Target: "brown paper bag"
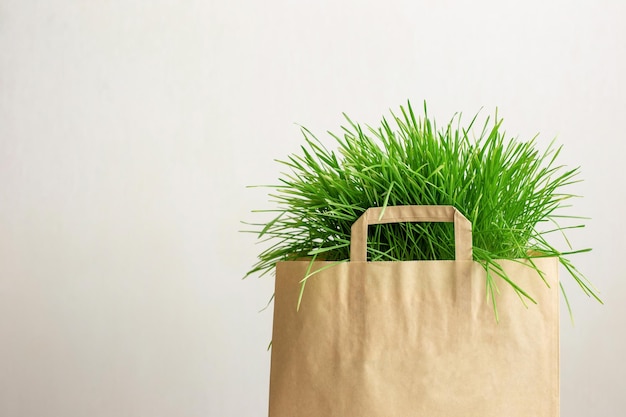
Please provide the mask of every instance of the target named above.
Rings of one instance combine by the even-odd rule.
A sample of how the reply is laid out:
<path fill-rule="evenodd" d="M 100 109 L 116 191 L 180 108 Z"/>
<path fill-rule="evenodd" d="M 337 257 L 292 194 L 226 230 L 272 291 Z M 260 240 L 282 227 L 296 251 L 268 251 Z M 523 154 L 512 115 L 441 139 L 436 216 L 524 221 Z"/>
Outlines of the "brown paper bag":
<path fill-rule="evenodd" d="M 299 312 L 296 307 L 301 282 L 309 266 L 309 260 L 277 263 L 271 364 L 269 413 L 270 417 L 537 417 L 555 417 L 559 415 L 559 351 L 558 262 L 553 258 L 534 259 L 551 288 L 547 287 L 537 272 L 522 260 L 498 261 L 509 275 L 539 303 L 525 306 L 508 284 L 499 285 L 498 311 L 500 319 L 496 322 L 493 310 L 486 296 L 486 272 L 480 264 L 472 261 L 471 223 L 451 206 L 387 206 L 382 219 L 378 208 L 369 209 L 352 227 L 351 260 L 325 269 L 308 279 Z M 367 225 L 397 222 L 443 222 L 454 222 L 456 261 L 366 262 Z M 329 266 L 331 262 L 315 262 L 313 270 Z"/>

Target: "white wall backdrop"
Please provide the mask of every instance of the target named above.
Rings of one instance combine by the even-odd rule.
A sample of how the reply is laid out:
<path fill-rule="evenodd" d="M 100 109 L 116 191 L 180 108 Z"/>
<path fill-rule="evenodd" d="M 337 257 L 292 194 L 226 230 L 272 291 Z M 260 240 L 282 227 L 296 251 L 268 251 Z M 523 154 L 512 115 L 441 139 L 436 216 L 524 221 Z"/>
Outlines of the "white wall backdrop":
<path fill-rule="evenodd" d="M 565 146 L 561 162 L 581 167 L 585 182 L 577 186 L 577 212 L 591 217 L 587 228 L 571 235 L 577 245 L 595 248 L 575 261 L 603 293 L 605 307 L 588 299 L 566 280 L 577 321 L 573 328 L 564 310 L 562 324 L 562 416 L 624 416 L 626 277 L 623 269 L 626 201 L 623 118 L 626 113 L 626 2 L 605 0 L 335 1 L 65 0 L 1 0 L 0 5 L 0 415 L 4 417 L 194 416 L 239 417 L 266 416 L 269 374 L 268 343 L 271 337 L 271 309 L 258 313 L 272 294 L 272 278 L 240 280 L 261 250 L 250 235 L 239 233 L 241 220 L 255 220 L 249 210 L 269 207 L 264 191 L 244 186 L 274 182 L 280 167 L 272 159 L 285 157 L 302 143 L 296 122 L 323 136 L 326 130 L 338 131 L 343 111 L 361 123 L 376 123 L 382 115 L 411 99 L 419 105 L 426 98 L 432 116 L 446 122 L 455 111 L 492 113 L 497 105 L 508 132 L 526 139 L 539 132 L 543 144 L 555 137 Z"/>

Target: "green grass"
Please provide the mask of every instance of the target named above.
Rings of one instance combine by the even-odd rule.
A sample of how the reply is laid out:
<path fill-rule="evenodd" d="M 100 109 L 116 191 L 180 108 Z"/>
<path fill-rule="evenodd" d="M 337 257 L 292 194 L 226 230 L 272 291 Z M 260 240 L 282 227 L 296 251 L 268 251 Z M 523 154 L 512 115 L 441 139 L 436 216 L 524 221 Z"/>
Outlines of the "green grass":
<path fill-rule="evenodd" d="M 562 211 L 574 196 L 564 191 L 568 186 L 578 181 L 579 168 L 569 169 L 556 163 L 561 148 L 552 144 L 540 152 L 535 138 L 525 142 L 506 138 L 497 115 L 493 121 L 488 118 L 476 138 L 471 137 L 477 117 L 463 128 L 460 116 L 456 116 L 442 129 L 429 119 L 425 104 L 423 117 L 416 117 L 409 102 L 399 113 L 383 119 L 378 127 L 363 127 L 346 117 L 347 123 L 340 135 L 333 134 L 337 148 L 329 151 L 307 128 L 302 128 L 304 143 L 299 154 L 294 154 L 279 162 L 287 169 L 269 194 L 277 207 L 269 211 L 276 217 L 266 223 L 248 223 L 260 239 L 271 243 L 248 273 L 263 275 L 273 270 L 275 262 L 313 256 L 331 261 L 346 261 L 349 257 L 350 228 L 353 222 L 369 207 L 399 205 L 453 205 L 473 224 L 473 257 L 487 269 L 487 290 L 496 312 L 496 279 L 503 279 L 517 291 L 523 301 L 535 301 L 498 267 L 497 259 L 531 259 L 535 257 L 557 257 L 585 294 L 601 302 L 595 289 L 570 261 L 569 256 L 589 249 L 558 250 L 550 243 L 553 235 L 564 235 L 568 229 L 583 227 L 583 223 L 560 227 L 563 216 Z M 453 225 L 445 223 L 410 223 L 372 226 L 368 238 L 368 260 L 425 260 L 454 258 Z M 582 218 L 573 217 L 579 223 Z"/>

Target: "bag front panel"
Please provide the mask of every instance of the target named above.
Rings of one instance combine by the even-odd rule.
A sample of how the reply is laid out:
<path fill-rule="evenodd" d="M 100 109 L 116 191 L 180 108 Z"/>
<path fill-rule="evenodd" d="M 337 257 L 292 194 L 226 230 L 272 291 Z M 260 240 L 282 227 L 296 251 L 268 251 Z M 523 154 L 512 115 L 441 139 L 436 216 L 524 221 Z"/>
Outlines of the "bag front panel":
<path fill-rule="evenodd" d="M 309 262 L 282 262 L 277 267 L 270 395 L 270 417 L 323 416 L 359 417 L 378 416 L 461 416 L 558 417 L 558 293 L 556 259 L 537 259 L 536 263 L 553 287 L 548 289 L 535 270 L 515 261 L 500 261 L 506 272 L 539 303 L 526 308 L 509 285 L 496 277 L 500 294 L 497 299 L 500 322 L 496 323 L 493 310 L 486 297 L 486 272 L 480 264 L 466 261 L 363 262 L 342 263 L 312 276 L 306 283 L 300 311 L 295 312 L 301 281 L 306 273 Z M 321 268 L 329 264 L 320 262 L 313 268 Z"/>

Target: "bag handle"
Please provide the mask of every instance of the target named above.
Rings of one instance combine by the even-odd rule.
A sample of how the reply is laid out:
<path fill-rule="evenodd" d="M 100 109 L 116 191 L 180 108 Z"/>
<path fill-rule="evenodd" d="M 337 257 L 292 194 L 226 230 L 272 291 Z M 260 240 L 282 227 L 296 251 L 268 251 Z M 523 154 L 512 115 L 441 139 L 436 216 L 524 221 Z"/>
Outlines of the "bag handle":
<path fill-rule="evenodd" d="M 472 233 L 470 221 L 453 206 L 425 205 L 408 205 L 404 206 L 371 207 L 367 209 L 353 224 L 351 228 L 350 257 L 350 262 L 365 262 L 367 258 L 367 234 L 369 225 L 408 222 L 453 222 L 455 238 L 455 260 L 472 260 Z"/>

